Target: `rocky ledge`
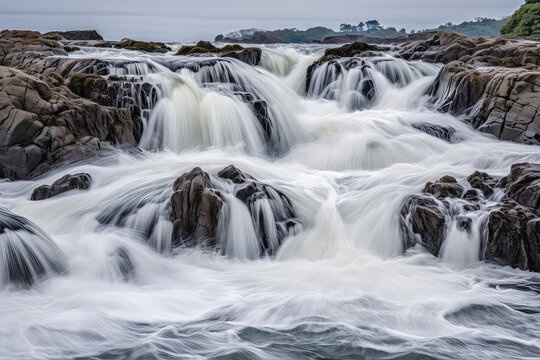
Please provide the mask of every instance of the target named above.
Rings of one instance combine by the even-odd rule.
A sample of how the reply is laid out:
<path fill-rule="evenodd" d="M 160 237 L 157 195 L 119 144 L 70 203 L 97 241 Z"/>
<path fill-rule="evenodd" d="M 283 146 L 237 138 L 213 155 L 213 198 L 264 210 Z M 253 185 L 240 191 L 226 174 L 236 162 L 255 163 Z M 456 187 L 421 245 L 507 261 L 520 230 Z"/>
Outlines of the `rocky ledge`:
<path fill-rule="evenodd" d="M 235 58 L 250 65 L 258 65 L 261 59 L 262 51 L 260 48 L 245 48 L 239 45 L 226 45 L 220 49 L 216 47 L 208 41 L 200 41 L 194 46 L 182 46 L 175 55 L 209 55 L 211 54 L 223 57 Z"/>
<path fill-rule="evenodd" d="M 475 236 L 480 238 L 478 251 L 480 259 L 492 261 L 524 270 L 540 272 L 540 164 L 519 163 L 512 166 L 510 174 L 502 179 L 497 179 L 478 171 L 470 175 L 466 180 L 459 182 L 454 177 L 446 176 L 433 183 L 427 183 L 421 194 L 408 197 L 402 206 L 400 216 L 402 234 L 405 248 L 420 244 L 435 256 L 440 256 L 449 236 L 459 236 L 465 234 L 473 245 Z"/>
<path fill-rule="evenodd" d="M 173 246 L 196 246 L 215 247 L 223 251 L 223 241 L 219 238 L 226 235 L 228 206 L 224 198 L 224 193 L 218 189 L 219 185 L 208 174 L 199 168 L 195 168 L 176 179 L 173 188 L 174 192 L 171 197 L 173 230 Z M 278 190 L 271 186 L 263 183 L 244 173 L 232 165 L 218 172 L 218 178 L 234 186 L 233 195 L 246 205 L 252 218 L 260 245 L 260 255 L 266 254 L 271 255 L 275 253 L 283 240 L 299 224 L 295 216 L 293 208 L 288 198 Z"/>

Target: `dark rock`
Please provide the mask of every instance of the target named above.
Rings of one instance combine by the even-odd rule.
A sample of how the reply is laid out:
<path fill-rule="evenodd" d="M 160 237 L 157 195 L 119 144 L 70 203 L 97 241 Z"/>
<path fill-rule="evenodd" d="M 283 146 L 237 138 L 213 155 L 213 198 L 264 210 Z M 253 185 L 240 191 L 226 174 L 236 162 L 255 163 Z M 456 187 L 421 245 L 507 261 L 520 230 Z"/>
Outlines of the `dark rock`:
<path fill-rule="evenodd" d="M 423 190 L 424 193 L 428 193 L 434 196 L 439 199 L 450 198 L 459 198 L 463 192 L 462 186 L 457 183 L 456 179 L 450 176 L 445 176 L 438 180 L 434 183 L 428 182 L 425 186 Z"/>
<path fill-rule="evenodd" d="M 135 267 L 128 251 L 125 247 L 120 246 L 115 249 L 111 255 L 113 261 L 115 266 L 123 281 L 129 281 L 134 279 L 136 274 L 135 273 Z"/>
<path fill-rule="evenodd" d="M 523 270 L 540 271 L 540 249 L 538 241 L 538 234 L 540 217 L 529 208 L 522 206 L 510 199 L 505 199 L 497 210 L 493 211 L 489 216 L 487 227 L 488 227 L 488 238 L 484 256 L 488 260 L 495 260 L 514 267 L 517 267 Z"/>
<path fill-rule="evenodd" d="M 88 74 L 74 74 L 71 78 L 68 86 L 72 92 L 78 95 L 92 100 L 98 103 L 102 104 L 105 102 L 110 102 L 104 94 L 108 87 L 108 84 L 106 79 L 98 75 Z"/>
<path fill-rule="evenodd" d="M 404 238 L 405 248 L 411 247 L 417 242 L 415 234 L 419 236 L 421 244 L 434 255 L 438 256 L 444 238 L 445 228 L 445 216 L 434 199 L 426 196 L 411 196 L 405 200 L 400 212 L 401 214 L 400 222 L 402 235 Z"/>
<path fill-rule="evenodd" d="M 231 180 L 235 185 L 235 196 L 247 206 L 250 212 L 257 231 L 258 236 L 261 240 L 262 246 L 261 252 L 265 252 L 269 255 L 274 254 L 282 243 L 283 239 L 291 233 L 295 227 L 300 225 L 295 216 L 294 210 L 288 198 L 282 193 L 273 187 L 256 180 L 252 176 L 245 174 L 234 166 L 231 165 L 219 171 L 218 176 L 222 178 Z M 261 211 L 261 206 L 266 206 L 270 210 L 271 214 Z"/>
<path fill-rule="evenodd" d="M 214 189 L 210 178 L 207 173 L 197 167 L 192 170 L 184 174 L 175 181 L 173 188 L 174 192 L 171 198 L 171 202 L 173 213 L 173 239 L 174 245 L 185 245 L 190 246 L 197 245 L 216 246 L 216 230 L 223 201 L 220 192 Z"/>
<path fill-rule="evenodd" d="M 452 143 L 457 142 L 460 140 L 456 135 L 456 131 L 453 127 L 447 126 L 448 127 L 427 123 L 416 123 L 411 126 L 430 135 Z"/>
<path fill-rule="evenodd" d="M 55 84 L 49 84 L 18 70 L 0 66 L 0 139 L 0 175 L 12 179 L 20 179 L 39 175 L 61 163 L 80 161 L 94 155 L 109 144 L 116 145 L 134 146 L 136 142 L 134 134 L 136 126 L 129 109 L 117 109 L 101 106 L 94 102 L 76 96 L 64 86 L 58 85 L 59 81 L 51 74 L 47 78 L 54 78 Z"/>
<path fill-rule="evenodd" d="M 506 187 L 505 196 L 524 206 L 540 211 L 540 164 L 521 163 L 512 165 L 510 174 L 500 182 Z"/>
<path fill-rule="evenodd" d="M 123 49 L 140 51 L 156 53 L 165 53 L 172 50 L 162 42 L 145 42 L 141 41 L 127 40 L 116 44 L 114 47 Z"/>
<path fill-rule="evenodd" d="M 96 30 L 74 30 L 70 31 L 55 31 L 49 32 L 44 34 L 45 37 L 50 37 L 59 36 L 66 40 L 103 40 L 102 36 L 98 34 Z"/>
<path fill-rule="evenodd" d="M 496 185 L 496 180 L 484 172 L 476 171 L 468 177 L 467 176 L 467 180 L 472 187 L 479 190 L 483 193 L 485 197 L 491 196 L 494 192 L 494 188 Z"/>
<path fill-rule="evenodd" d="M 31 200 L 43 200 L 60 194 L 70 190 L 76 189 L 85 190 L 89 188 L 91 184 L 91 178 L 89 174 L 83 173 L 79 173 L 77 174 L 68 174 L 57 180 L 50 186 L 46 185 L 42 185 L 34 190 L 31 196 Z"/>
<path fill-rule="evenodd" d="M 67 269 L 67 263 L 64 255 L 51 238 L 37 226 L 24 217 L 15 214 L 0 205 L 0 252 L 2 254 L 2 262 L 0 262 L 0 286 L 11 284 L 25 288 L 32 285 L 41 279 L 51 276 L 65 273 Z"/>
<path fill-rule="evenodd" d="M 182 46 L 175 55 L 198 55 L 203 54 L 212 55 L 214 54 L 223 57 L 228 57 L 237 59 L 250 65 L 258 65 L 261 59 L 262 51 L 260 48 L 245 48 L 239 45 L 227 45 L 221 48 L 216 47 L 207 41 L 200 41 L 194 46 Z"/>
<path fill-rule="evenodd" d="M 371 45 L 365 42 L 352 42 L 354 43 L 346 44 L 337 48 L 330 48 L 326 49 L 324 55 L 319 60 L 319 62 L 329 61 L 329 60 L 342 57 L 352 57 L 367 51 L 375 51 L 386 50 L 382 48 L 375 45 Z"/>

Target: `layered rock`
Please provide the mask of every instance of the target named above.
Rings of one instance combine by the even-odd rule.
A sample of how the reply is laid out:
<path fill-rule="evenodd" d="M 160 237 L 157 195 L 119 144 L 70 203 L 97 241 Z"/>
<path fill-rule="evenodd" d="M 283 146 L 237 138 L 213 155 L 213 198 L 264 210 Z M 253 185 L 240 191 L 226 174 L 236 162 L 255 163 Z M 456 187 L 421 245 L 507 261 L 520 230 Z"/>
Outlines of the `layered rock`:
<path fill-rule="evenodd" d="M 109 144 L 136 146 L 138 127 L 129 110 L 104 107 L 94 102 L 78 97 L 63 85 L 59 79 L 53 76 L 44 81 L 18 70 L 0 66 L 0 176 L 12 179 L 21 179 L 41 174 L 60 163 L 77 161 L 91 157 Z"/>
<path fill-rule="evenodd" d="M 221 57 L 235 58 L 250 65 L 258 65 L 260 61 L 262 53 L 262 50 L 258 48 L 245 48 L 239 45 L 227 45 L 221 48 L 216 47 L 207 41 L 200 41 L 194 46 L 182 46 L 175 55 L 185 55 L 214 54 Z"/>
<path fill-rule="evenodd" d="M 127 41 L 122 41 L 114 45 L 115 48 L 120 48 L 129 50 L 133 50 L 146 52 L 159 53 L 165 53 L 172 50 L 162 42 L 147 42 L 131 40 L 125 40 Z"/>
<path fill-rule="evenodd" d="M 529 144 L 540 144 L 540 70 L 529 70 L 522 68 L 483 67 L 479 68 L 460 61 L 454 61 L 443 68 L 432 86 L 431 91 L 435 105 L 439 110 L 458 115 L 464 114 L 469 122 L 481 131 L 491 134 L 501 139 Z"/>
<path fill-rule="evenodd" d="M 468 213 L 484 213 L 483 220 L 479 225 L 479 234 L 484 234 L 479 251 L 482 259 L 493 261 L 525 270 L 540 271 L 540 164 L 513 164 L 510 174 L 498 181 L 485 173 L 477 171 L 469 176 L 461 185 L 453 178 L 447 176 L 436 182 L 426 184 L 422 195 L 414 195 L 407 198 L 402 206 L 400 215 L 402 235 L 405 249 L 419 242 L 434 255 L 438 256 L 451 223 L 455 222 L 461 231 L 471 231 L 471 218 Z M 504 189 L 504 196 L 500 202 L 494 205 L 492 197 L 498 189 Z M 489 198 L 490 202 L 485 201 Z"/>
<path fill-rule="evenodd" d="M 72 30 L 70 31 L 52 31 L 44 34 L 44 36 L 53 39 L 58 40 L 62 39 L 67 40 L 103 40 L 103 37 L 95 30 Z"/>
<path fill-rule="evenodd" d="M 52 185 L 42 185 L 35 189 L 34 190 L 31 196 L 31 200 L 43 200 L 63 193 L 74 189 L 85 190 L 89 188 L 91 184 L 92 180 L 90 175 L 86 173 L 80 173 L 76 174 L 68 174 L 55 181 Z"/>

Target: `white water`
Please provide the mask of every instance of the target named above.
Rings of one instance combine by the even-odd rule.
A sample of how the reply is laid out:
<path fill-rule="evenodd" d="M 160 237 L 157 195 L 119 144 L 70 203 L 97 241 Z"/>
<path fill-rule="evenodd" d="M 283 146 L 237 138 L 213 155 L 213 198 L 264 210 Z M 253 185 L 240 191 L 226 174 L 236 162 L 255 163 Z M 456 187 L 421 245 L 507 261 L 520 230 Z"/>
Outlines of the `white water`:
<path fill-rule="evenodd" d="M 469 235 L 452 226 L 444 243 L 440 260 L 417 248 L 404 252 L 397 217 L 404 196 L 420 191 L 425 183 L 449 174 L 461 180 L 478 168 L 498 177 L 506 174 L 513 162 L 540 162 L 538 147 L 502 142 L 481 134 L 454 117 L 427 109 L 422 95 L 435 74 L 420 74 L 412 69 L 425 64 L 402 64 L 391 69 L 369 67 L 378 92 L 369 110 L 351 111 L 350 101 L 339 95 L 333 100 L 303 98 L 302 75 L 313 56 L 288 47 L 283 58 L 275 48 L 263 56 L 263 67 L 252 68 L 233 59 L 198 72 L 177 65 L 184 60 L 168 55 L 140 55 L 131 52 L 86 50 L 74 56 L 136 60 L 145 63 L 129 69 L 160 85 L 161 96 L 147 119 L 140 156 L 121 154 L 48 173 L 37 181 L 0 182 L 1 203 L 15 213 L 29 218 L 52 237 L 66 257 L 68 275 L 52 277 L 27 290 L 4 288 L 0 294 L 0 359 L 111 358 L 316 358 L 460 358 L 514 359 L 539 357 L 539 275 L 482 263 L 478 255 L 479 234 L 473 229 Z M 182 249 L 171 252 L 171 225 L 167 218 L 167 203 L 175 178 L 198 165 L 215 179 L 218 171 L 230 164 L 287 195 L 304 229 L 286 239 L 275 256 L 254 260 L 259 245 L 254 224 L 245 205 L 232 196 L 231 184 L 223 183 L 227 211 L 220 222 L 220 240 L 227 256 L 201 249 Z M 39 184 L 49 184 L 65 173 L 89 172 L 94 180 L 89 191 L 74 191 L 40 202 L 29 201 L 32 190 Z M 232 92 L 249 91 L 268 103 L 274 132 L 268 140 L 246 103 Z M 426 134 L 411 126 L 419 122 L 452 127 L 462 141 L 453 144 Z M 128 253 L 134 271 L 121 272 L 119 247 Z M 402 69 L 406 80 L 392 84 L 387 75 Z M 233 82 L 210 81 L 225 74 Z M 131 214 L 123 221 L 119 217 L 125 210 Z"/>

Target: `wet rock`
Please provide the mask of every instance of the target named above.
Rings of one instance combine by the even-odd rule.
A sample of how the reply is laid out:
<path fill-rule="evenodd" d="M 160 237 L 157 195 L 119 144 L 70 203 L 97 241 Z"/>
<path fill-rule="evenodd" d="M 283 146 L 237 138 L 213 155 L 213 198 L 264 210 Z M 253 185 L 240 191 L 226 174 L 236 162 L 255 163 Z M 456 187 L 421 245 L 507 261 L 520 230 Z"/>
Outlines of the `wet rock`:
<path fill-rule="evenodd" d="M 25 288 L 30 286 L 44 278 L 65 273 L 67 269 L 67 263 L 64 255 L 51 238 L 36 225 L 27 219 L 13 213 L 0 205 L 0 286 L 11 284 Z"/>
<path fill-rule="evenodd" d="M 540 217 L 531 209 L 520 205 L 516 202 L 510 199 L 505 199 L 498 209 L 490 213 L 487 226 L 488 228 L 488 238 L 484 256 L 488 260 L 494 260 L 513 267 L 517 267 L 523 270 L 540 271 L 540 244 L 538 240 Z"/>
<path fill-rule="evenodd" d="M 228 57 L 237 59 L 250 65 L 258 65 L 261 59 L 262 51 L 260 48 L 245 48 L 237 44 L 231 45 L 227 45 L 221 48 L 216 47 L 208 41 L 200 41 L 194 46 L 182 46 L 175 55 L 185 55 L 183 56 L 202 54 L 214 54 L 223 57 Z"/>
<path fill-rule="evenodd" d="M 215 190 L 209 175 L 197 167 L 184 174 L 176 180 L 173 186 L 174 193 L 171 197 L 173 229 L 173 242 L 175 246 L 181 245 L 192 246 L 197 245 L 216 246 L 216 233 L 219 217 L 223 202 L 220 192 Z"/>
<path fill-rule="evenodd" d="M 284 239 L 300 224 L 295 215 L 294 210 L 288 198 L 282 193 L 273 187 L 257 180 L 251 176 L 244 173 L 234 166 L 231 165 L 219 171 L 218 176 L 224 179 L 230 179 L 235 185 L 235 196 L 245 204 L 249 210 L 256 228 L 257 234 L 261 240 L 262 246 L 261 253 L 266 253 L 271 256 L 276 252 Z"/>
<path fill-rule="evenodd" d="M 157 53 L 165 53 L 172 50 L 162 42 L 145 42 L 141 41 L 127 40 L 128 41 L 123 41 L 114 45 L 115 48 L 120 48 L 130 50 L 142 51 L 146 52 Z"/>
<path fill-rule="evenodd" d="M 456 131 L 453 127 L 447 126 L 448 127 L 427 123 L 416 123 L 411 126 L 430 135 L 452 143 L 458 142 L 460 140 L 458 136 L 456 136 Z"/>
<path fill-rule="evenodd" d="M 100 104 L 109 103 L 110 101 L 104 94 L 108 87 L 108 84 L 106 79 L 98 75 L 88 74 L 74 74 L 71 78 L 68 86 L 72 92 L 78 95 L 92 100 Z"/>
<path fill-rule="evenodd" d="M 136 274 L 135 273 L 135 267 L 132 260 L 128 250 L 124 246 L 120 246 L 115 249 L 111 255 L 113 263 L 117 270 L 123 281 L 129 281 L 134 279 Z"/>
<path fill-rule="evenodd" d="M 92 181 L 90 175 L 86 173 L 79 173 L 77 174 L 68 174 L 57 180 L 50 186 L 46 185 L 42 185 L 34 190 L 31 196 L 31 200 L 43 200 L 60 194 L 74 189 L 85 190 L 89 188 Z"/>
<path fill-rule="evenodd" d="M 45 37 L 54 38 L 54 36 L 58 36 L 62 39 L 69 40 L 103 40 L 103 37 L 95 30 L 72 30 L 70 31 L 55 31 L 49 32 L 44 34 Z"/>
<path fill-rule="evenodd" d="M 436 201 L 431 197 L 419 195 L 420 196 L 411 196 L 407 198 L 401 209 L 401 216 L 400 221 L 402 234 L 404 237 L 405 249 L 415 245 L 418 237 L 422 245 L 435 256 L 438 256 L 444 238 L 445 228 L 445 217 Z"/>
<path fill-rule="evenodd" d="M 472 187 L 481 191 L 486 198 L 490 196 L 494 193 L 494 188 L 496 187 L 497 181 L 486 173 L 484 172 L 476 171 L 468 177 L 467 176 L 467 180 Z"/>
<path fill-rule="evenodd" d="M 510 174 L 508 176 L 501 180 L 501 185 L 504 185 L 506 189 L 505 196 L 524 206 L 540 211 L 540 164 L 520 163 L 512 165 Z"/>
<path fill-rule="evenodd" d="M 111 145 L 135 146 L 136 140 L 134 134 L 136 126 L 129 109 L 117 109 L 101 106 L 94 102 L 78 97 L 55 79 L 54 83 L 47 83 L 16 69 L 0 66 L 0 176 L 15 180 L 39 175 L 61 163 L 84 160 Z"/>
<path fill-rule="evenodd" d="M 324 55 L 317 61 L 321 62 L 328 61 L 332 59 L 343 57 L 352 57 L 367 51 L 374 51 L 387 50 L 378 46 L 369 44 L 365 42 L 352 42 L 354 43 L 346 44 L 337 48 L 330 48 L 326 49 Z"/>
<path fill-rule="evenodd" d="M 424 193 L 428 193 L 434 196 L 439 199 L 450 198 L 459 198 L 463 192 L 463 187 L 457 183 L 457 180 L 453 177 L 449 176 L 445 176 L 438 180 L 434 183 L 428 182 L 425 186 L 423 190 Z"/>

